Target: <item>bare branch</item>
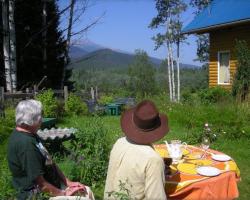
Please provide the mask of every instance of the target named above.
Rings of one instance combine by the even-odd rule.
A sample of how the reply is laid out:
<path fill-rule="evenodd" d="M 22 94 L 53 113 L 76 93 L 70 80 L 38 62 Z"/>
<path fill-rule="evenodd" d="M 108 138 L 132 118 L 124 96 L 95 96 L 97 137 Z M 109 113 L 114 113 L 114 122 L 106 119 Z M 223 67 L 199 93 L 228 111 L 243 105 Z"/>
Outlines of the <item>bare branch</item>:
<path fill-rule="evenodd" d="M 88 25 L 84 28 L 77 32 L 71 34 L 71 36 L 75 36 L 74 35 L 80 34 L 87 31 L 87 30 L 96 25 L 99 21 L 105 14 L 104 12 L 103 14 L 94 21 Z"/>
<path fill-rule="evenodd" d="M 44 27 L 43 26 L 41 30 L 31 36 L 30 39 L 26 44 L 23 49 L 27 48 L 36 37 L 43 32 L 48 29 L 48 27 L 52 25 L 53 21 L 58 17 L 57 16 L 53 17 Z M 71 6 L 71 4 L 69 5 L 63 9 L 63 10 L 58 13 L 59 16 L 66 12 Z"/>

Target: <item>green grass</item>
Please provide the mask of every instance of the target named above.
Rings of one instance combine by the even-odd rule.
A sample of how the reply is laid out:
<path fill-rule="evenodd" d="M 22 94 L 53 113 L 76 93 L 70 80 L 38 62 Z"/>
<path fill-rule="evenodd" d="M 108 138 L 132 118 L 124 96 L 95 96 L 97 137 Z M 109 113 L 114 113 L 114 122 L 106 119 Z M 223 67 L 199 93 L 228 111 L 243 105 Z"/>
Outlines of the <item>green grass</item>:
<path fill-rule="evenodd" d="M 238 185 L 240 196 L 239 200 L 245 200 L 250 199 L 250 170 L 249 166 L 250 156 L 250 140 L 241 139 L 239 140 L 220 140 L 213 144 L 212 148 L 216 149 L 225 153 L 231 156 L 236 162 L 240 170 L 241 174 L 241 180 Z"/>

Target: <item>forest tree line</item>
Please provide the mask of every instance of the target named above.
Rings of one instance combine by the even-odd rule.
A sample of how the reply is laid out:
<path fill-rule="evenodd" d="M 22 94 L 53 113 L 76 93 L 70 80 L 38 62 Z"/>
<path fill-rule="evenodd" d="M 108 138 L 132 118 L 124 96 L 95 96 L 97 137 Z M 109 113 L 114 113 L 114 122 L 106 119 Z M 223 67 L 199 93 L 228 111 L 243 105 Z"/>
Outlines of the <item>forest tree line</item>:
<path fill-rule="evenodd" d="M 46 81 L 43 86 L 44 87 L 60 88 L 62 81 L 62 75 L 64 66 L 65 40 L 62 35 L 62 33 L 59 29 L 59 17 L 60 19 L 58 8 L 56 1 L 46 1 L 46 8 L 47 13 L 46 18 L 46 25 L 43 24 L 43 1 L 39 0 L 15 0 L 14 9 L 14 18 L 16 42 L 16 66 L 17 90 L 22 90 L 28 87 L 32 87 L 45 77 L 47 77 Z M 3 48 L 0 49 L 0 68 L 1 74 L 0 81 L 0 85 L 6 86 L 4 62 L 4 55 Z M 3 47 L 3 36 L 8 33 L 1 29 L 0 46 Z M 8 4 L 11 2 L 6 0 L 2 2 L 0 9 L 2 14 L 3 5 L 4 3 Z M 44 45 L 46 45 L 46 62 L 43 58 Z M 45 39 L 43 33 L 46 29 L 47 34 Z M 1 28 L 4 20 L 1 17 Z"/>

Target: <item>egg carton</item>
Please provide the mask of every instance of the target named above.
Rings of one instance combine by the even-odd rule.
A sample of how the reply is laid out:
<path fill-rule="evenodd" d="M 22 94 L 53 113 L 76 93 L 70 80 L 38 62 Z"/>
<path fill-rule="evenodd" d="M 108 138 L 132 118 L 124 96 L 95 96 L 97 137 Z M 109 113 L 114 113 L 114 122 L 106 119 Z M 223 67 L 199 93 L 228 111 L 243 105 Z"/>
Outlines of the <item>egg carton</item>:
<path fill-rule="evenodd" d="M 58 127 L 60 128 L 54 128 L 48 129 L 46 128 L 42 130 L 40 128 L 37 132 L 37 135 L 43 140 L 45 141 L 48 140 L 62 139 L 66 139 L 72 137 L 75 133 L 77 130 L 77 129 L 70 127 L 72 128 L 62 128 Z"/>

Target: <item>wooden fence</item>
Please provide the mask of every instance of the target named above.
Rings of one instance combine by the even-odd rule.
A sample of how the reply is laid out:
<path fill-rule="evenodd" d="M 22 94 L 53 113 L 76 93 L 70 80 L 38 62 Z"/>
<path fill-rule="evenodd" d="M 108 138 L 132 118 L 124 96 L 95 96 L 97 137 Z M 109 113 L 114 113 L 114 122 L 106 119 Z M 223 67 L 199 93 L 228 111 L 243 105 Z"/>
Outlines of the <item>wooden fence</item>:
<path fill-rule="evenodd" d="M 35 86 L 34 89 L 34 90 L 30 92 L 29 90 L 26 90 L 26 92 L 18 92 L 12 93 L 8 92 L 4 92 L 4 88 L 2 87 L 0 87 L 0 116 L 4 117 L 5 116 L 4 112 L 4 108 L 5 102 L 7 99 L 13 99 L 11 100 L 18 99 L 29 99 L 33 98 L 38 94 L 42 92 L 43 91 L 37 91 Z M 59 95 L 63 96 L 64 100 L 64 101 L 68 99 L 69 92 L 68 91 L 68 87 L 66 86 L 65 85 L 63 90 L 53 90 L 53 91 L 55 95 Z"/>

